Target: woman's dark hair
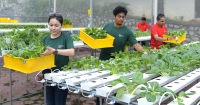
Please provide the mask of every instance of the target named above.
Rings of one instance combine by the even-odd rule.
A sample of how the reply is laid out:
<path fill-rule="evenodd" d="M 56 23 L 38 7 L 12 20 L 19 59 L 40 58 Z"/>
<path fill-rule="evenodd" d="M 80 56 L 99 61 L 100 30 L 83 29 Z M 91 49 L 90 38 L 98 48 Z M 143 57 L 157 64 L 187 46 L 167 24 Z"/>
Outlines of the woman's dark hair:
<path fill-rule="evenodd" d="M 125 15 L 126 16 L 128 11 L 127 10 L 126 8 L 121 6 L 117 6 L 113 11 L 114 16 L 115 16 L 120 13 L 123 12 Z"/>
<path fill-rule="evenodd" d="M 162 18 L 164 17 L 165 19 L 165 15 L 163 14 L 158 14 L 157 17 L 157 21 L 158 21 Z"/>
<path fill-rule="evenodd" d="M 144 17 L 142 17 L 141 20 L 146 21 L 146 18 Z"/>
<path fill-rule="evenodd" d="M 53 18 L 57 19 L 60 23 L 62 26 L 63 22 L 63 18 L 61 14 L 57 13 L 53 13 L 52 15 L 51 13 L 48 19 L 48 24 L 52 18 Z"/>

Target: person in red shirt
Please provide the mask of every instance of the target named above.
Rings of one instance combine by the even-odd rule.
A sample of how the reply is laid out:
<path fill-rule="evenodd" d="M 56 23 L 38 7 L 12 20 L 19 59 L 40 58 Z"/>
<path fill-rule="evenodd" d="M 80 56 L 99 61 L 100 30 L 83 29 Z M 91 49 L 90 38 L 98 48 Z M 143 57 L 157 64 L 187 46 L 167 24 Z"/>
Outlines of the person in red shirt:
<path fill-rule="evenodd" d="M 149 28 L 149 24 L 146 22 L 146 18 L 144 17 L 142 17 L 140 23 L 139 21 L 136 28 L 136 32 L 138 30 L 143 32 L 147 32 Z M 141 43 L 142 46 L 145 46 L 147 44 L 145 43 L 150 41 L 139 41 L 138 43 Z"/>
<path fill-rule="evenodd" d="M 144 17 L 142 17 L 140 22 L 138 22 L 136 29 L 136 30 L 140 30 L 140 31 L 144 32 L 148 31 L 149 27 L 148 23 L 146 22 L 146 18 Z"/>
<path fill-rule="evenodd" d="M 151 37 L 150 44 L 152 49 L 159 49 L 160 45 L 164 44 L 163 40 L 164 41 L 171 40 L 175 38 L 172 36 L 169 38 L 163 38 L 163 36 L 167 31 L 167 29 L 165 25 L 165 15 L 163 14 L 158 14 L 157 19 L 157 23 L 155 24 L 151 27 Z"/>

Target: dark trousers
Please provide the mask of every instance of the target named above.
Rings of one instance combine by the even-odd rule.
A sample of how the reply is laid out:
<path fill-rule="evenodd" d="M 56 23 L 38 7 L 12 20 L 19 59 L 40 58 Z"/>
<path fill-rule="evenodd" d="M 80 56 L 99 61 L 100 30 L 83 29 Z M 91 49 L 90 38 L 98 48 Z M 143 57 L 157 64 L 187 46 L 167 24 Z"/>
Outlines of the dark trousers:
<path fill-rule="evenodd" d="M 140 41 L 137 43 L 139 43 L 143 46 L 146 46 L 146 41 Z"/>
<path fill-rule="evenodd" d="M 67 88 L 66 90 L 59 89 L 56 85 L 55 87 L 51 86 L 46 86 L 46 99 L 47 105 L 66 105 L 66 101 L 68 92 Z"/>
<path fill-rule="evenodd" d="M 100 105 L 100 102 L 98 96 L 96 100 L 96 105 Z M 113 105 L 121 105 L 123 104 L 116 103 Z M 103 102 L 105 100 L 102 99 Z M 102 101 L 102 105 L 103 105 L 103 103 Z"/>

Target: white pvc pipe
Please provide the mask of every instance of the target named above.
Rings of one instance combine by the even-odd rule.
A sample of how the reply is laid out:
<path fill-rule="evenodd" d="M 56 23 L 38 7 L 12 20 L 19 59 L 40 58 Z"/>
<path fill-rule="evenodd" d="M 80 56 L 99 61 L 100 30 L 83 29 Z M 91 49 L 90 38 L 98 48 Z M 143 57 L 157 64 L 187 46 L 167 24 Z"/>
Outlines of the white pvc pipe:
<path fill-rule="evenodd" d="M 153 15 L 154 11 L 153 13 L 154 9 L 154 0 L 151 0 L 151 5 L 152 3 L 151 8 L 151 26 L 153 26 L 154 22 L 154 13 Z"/>
<path fill-rule="evenodd" d="M 80 29 L 84 29 L 82 28 L 63 28 L 65 29 L 61 29 L 61 31 L 79 31 Z M 13 31 L 12 29 L 0 29 L 0 33 L 5 33 Z M 47 28 L 43 29 L 37 29 L 39 33 L 40 32 L 49 32 L 49 29 Z M 25 29 L 20 29 L 18 30 L 23 31 Z"/>
<path fill-rule="evenodd" d="M 0 25 L 48 25 L 48 23 L 0 23 Z"/>
<path fill-rule="evenodd" d="M 157 8 L 158 4 L 158 0 L 154 0 L 154 23 L 155 25 L 157 21 L 156 16 L 157 18 L 157 10 L 158 6 Z"/>
<path fill-rule="evenodd" d="M 54 13 L 56 13 L 56 0 L 54 0 Z"/>
<path fill-rule="evenodd" d="M 93 27 L 93 0 L 90 0 L 90 27 Z"/>

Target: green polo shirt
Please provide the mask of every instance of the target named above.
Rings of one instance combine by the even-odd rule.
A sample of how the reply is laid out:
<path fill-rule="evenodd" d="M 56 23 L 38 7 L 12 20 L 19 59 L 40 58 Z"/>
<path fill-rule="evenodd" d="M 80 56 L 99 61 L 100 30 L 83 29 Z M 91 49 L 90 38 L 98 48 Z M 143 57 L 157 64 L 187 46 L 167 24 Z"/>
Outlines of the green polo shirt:
<path fill-rule="evenodd" d="M 42 43 L 43 42 L 45 46 L 47 46 L 58 49 L 69 49 L 74 48 L 73 41 L 70 35 L 69 35 L 62 33 L 61 34 L 59 37 L 52 39 L 49 34 L 48 36 L 47 36 L 42 39 Z M 55 56 L 55 63 L 56 67 L 54 68 L 52 68 L 52 70 L 56 69 L 60 69 L 60 71 L 62 66 L 63 68 L 63 66 L 68 64 L 69 60 L 69 57 L 67 56 L 65 56 L 57 54 Z M 51 71 L 47 69 L 48 70 L 44 70 L 43 73 L 43 74 L 46 73 L 50 73 Z"/>
<path fill-rule="evenodd" d="M 109 60 L 110 58 L 114 58 L 111 55 L 111 53 L 122 51 L 124 51 L 124 47 L 125 47 L 127 41 L 129 41 L 129 42 L 131 46 L 137 43 L 137 41 L 134 35 L 133 36 L 133 32 L 128 28 L 129 27 L 123 26 L 119 28 L 114 26 L 114 23 L 110 23 L 106 25 L 105 25 L 103 29 L 109 34 L 111 35 L 115 38 L 114 41 L 113 46 L 115 47 L 109 48 L 102 48 L 101 51 L 99 59 L 102 60 Z"/>

